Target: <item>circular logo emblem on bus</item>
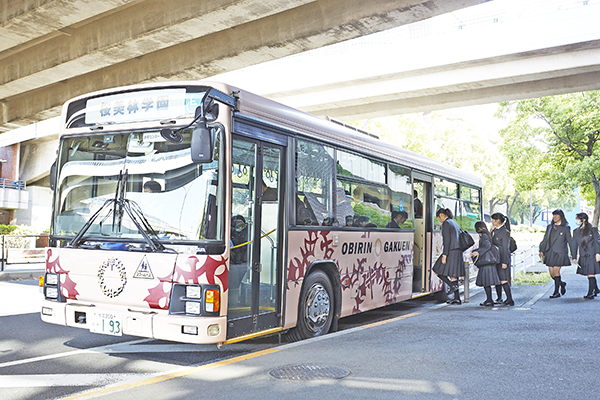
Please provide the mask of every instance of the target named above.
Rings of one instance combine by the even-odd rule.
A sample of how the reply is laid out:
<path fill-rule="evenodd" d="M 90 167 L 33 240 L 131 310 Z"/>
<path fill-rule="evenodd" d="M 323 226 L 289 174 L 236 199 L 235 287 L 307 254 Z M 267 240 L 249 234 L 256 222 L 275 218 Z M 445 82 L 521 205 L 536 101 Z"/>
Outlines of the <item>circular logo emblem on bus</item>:
<path fill-rule="evenodd" d="M 102 291 L 107 297 L 112 298 L 117 297 L 124 289 L 127 280 L 125 268 L 121 261 L 115 258 L 108 258 L 99 266 L 98 273 L 98 282 Z"/>
<path fill-rule="evenodd" d="M 375 254 L 378 258 L 381 255 L 382 251 L 382 243 L 380 239 L 377 239 L 375 243 Z"/>

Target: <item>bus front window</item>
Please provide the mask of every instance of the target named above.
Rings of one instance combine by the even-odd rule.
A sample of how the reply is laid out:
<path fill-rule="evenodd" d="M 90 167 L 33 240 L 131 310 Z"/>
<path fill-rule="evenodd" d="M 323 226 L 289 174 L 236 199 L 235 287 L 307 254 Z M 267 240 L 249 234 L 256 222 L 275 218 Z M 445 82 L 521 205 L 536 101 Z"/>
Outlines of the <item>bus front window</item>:
<path fill-rule="evenodd" d="M 62 237 L 75 237 L 83 228 L 86 241 L 105 242 L 115 241 L 124 242 L 140 242 L 146 234 L 160 241 L 196 241 L 223 241 L 222 215 L 219 205 L 223 203 L 221 197 L 221 132 L 217 128 L 214 132 L 214 153 L 212 163 L 198 164 L 191 162 L 190 149 L 191 130 L 184 133 L 184 142 L 175 144 L 164 141 L 158 132 L 138 132 L 80 137 L 66 137 L 60 142 L 53 228 L 53 234 Z M 89 220 L 91 225 L 85 226 Z"/>

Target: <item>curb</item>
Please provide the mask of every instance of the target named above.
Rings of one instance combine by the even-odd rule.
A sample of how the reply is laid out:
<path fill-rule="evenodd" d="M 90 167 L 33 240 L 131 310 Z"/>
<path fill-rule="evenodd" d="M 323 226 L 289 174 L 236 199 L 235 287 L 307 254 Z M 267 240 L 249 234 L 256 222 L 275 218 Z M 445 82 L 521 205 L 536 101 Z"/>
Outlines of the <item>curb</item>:
<path fill-rule="evenodd" d="M 37 279 L 44 274 L 45 270 L 43 269 L 30 269 L 28 270 L 24 270 L 6 271 L 0 272 L 0 281 L 22 280 L 27 279 Z"/>

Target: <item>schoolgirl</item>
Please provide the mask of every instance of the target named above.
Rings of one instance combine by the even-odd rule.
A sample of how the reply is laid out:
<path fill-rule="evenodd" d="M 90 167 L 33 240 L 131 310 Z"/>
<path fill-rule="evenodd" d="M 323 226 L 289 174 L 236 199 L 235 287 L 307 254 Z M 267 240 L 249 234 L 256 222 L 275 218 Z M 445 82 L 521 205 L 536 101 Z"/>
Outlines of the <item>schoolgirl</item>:
<path fill-rule="evenodd" d="M 500 213 L 495 213 L 491 215 L 492 224 L 494 228 L 491 233 L 492 243 L 497 246 L 500 252 L 500 262 L 496 266 L 500 284 L 496 286 L 497 297 L 496 304 L 506 306 L 514 306 L 510 284 L 511 274 L 510 263 L 511 265 L 510 242 L 510 222 L 507 217 Z M 503 289 L 506 295 L 506 300 L 502 301 L 502 291 Z"/>
<path fill-rule="evenodd" d="M 452 212 L 446 208 L 441 208 L 436 211 L 436 216 L 441 223 L 443 246 L 442 253 L 435 263 L 433 269 L 437 276 L 450 287 L 449 292 L 455 294 L 449 304 L 461 304 L 458 281 L 458 277 L 465 275 L 463 261 L 463 251 L 460 249 L 458 237 L 460 230 L 458 224 L 454 221 Z"/>
<path fill-rule="evenodd" d="M 561 267 L 571 265 L 571 259 L 575 259 L 570 228 L 566 220 L 562 210 L 558 209 L 552 212 L 553 218 L 552 222 L 548 226 L 543 240 L 540 244 L 539 251 L 540 256 L 548 267 L 550 275 L 553 279 L 555 284 L 555 291 L 549 298 L 557 298 L 566 293 L 566 283 L 561 280 Z M 573 256 L 569 259 L 569 253 L 568 246 Z"/>
<path fill-rule="evenodd" d="M 495 264 L 487 264 L 485 265 L 478 266 L 479 269 L 476 281 L 476 286 L 483 286 L 486 294 L 486 300 L 479 305 L 483 306 L 494 306 L 494 302 L 492 298 L 492 286 L 499 285 L 501 282 L 498 276 L 497 269 Z M 479 236 L 479 244 L 477 249 L 471 253 L 471 257 L 479 259 L 485 256 L 488 251 L 491 251 L 492 243 L 491 235 L 484 221 L 479 221 L 475 223 L 475 229 Z"/>
<path fill-rule="evenodd" d="M 576 222 L 579 227 L 573 230 L 573 252 L 572 250 L 573 263 L 578 264 L 577 274 L 588 276 L 588 293 L 583 297 L 586 299 L 593 299 L 600 291 L 598 289 L 595 275 L 600 273 L 600 266 L 598 262 L 600 261 L 600 239 L 597 228 L 590 226 L 587 213 L 578 213 L 576 216 Z M 579 253 L 579 260 L 575 259 Z"/>

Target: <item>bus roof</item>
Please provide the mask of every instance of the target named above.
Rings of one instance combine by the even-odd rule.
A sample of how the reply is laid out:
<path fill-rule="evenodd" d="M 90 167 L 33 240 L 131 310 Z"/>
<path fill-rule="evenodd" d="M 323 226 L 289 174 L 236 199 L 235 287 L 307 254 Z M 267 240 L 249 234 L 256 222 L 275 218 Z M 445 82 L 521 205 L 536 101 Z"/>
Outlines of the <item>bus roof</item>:
<path fill-rule="evenodd" d="M 106 96 L 117 93 L 140 90 L 166 88 L 176 86 L 205 86 L 212 87 L 229 95 L 233 94 L 239 99 L 238 104 L 239 112 L 251 117 L 269 122 L 310 138 L 318 139 L 350 149 L 354 149 L 386 161 L 391 161 L 422 172 L 437 175 L 477 187 L 481 187 L 481 180 L 479 176 L 442 163 L 427 157 L 379 140 L 376 136 L 366 133 L 361 133 L 357 130 L 329 120 L 312 115 L 228 84 L 206 80 L 198 81 L 170 81 L 144 84 L 108 89 L 82 95 L 68 101 L 63 108 L 63 118 L 69 104 L 88 98 Z M 63 126 L 67 121 L 61 121 Z"/>

